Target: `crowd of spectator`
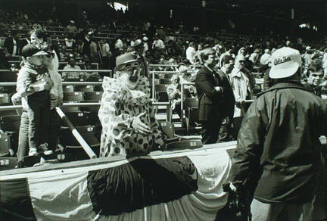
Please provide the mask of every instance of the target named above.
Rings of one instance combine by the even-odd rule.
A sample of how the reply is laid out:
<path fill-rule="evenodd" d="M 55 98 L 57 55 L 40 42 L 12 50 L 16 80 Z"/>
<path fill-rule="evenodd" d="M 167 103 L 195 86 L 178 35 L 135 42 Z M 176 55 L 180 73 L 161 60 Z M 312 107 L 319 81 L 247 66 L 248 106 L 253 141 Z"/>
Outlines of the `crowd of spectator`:
<path fill-rule="evenodd" d="M 126 16 L 122 12 L 113 20 L 109 20 L 107 24 L 91 19 L 84 10 L 82 14 L 82 21 L 68 20 L 64 22 L 54 16 L 50 17 L 43 17 L 42 21 L 35 15 L 39 13 L 30 14 L 18 11 L 1 11 L 2 20 L 0 24 L 0 34 L 4 38 L 0 44 L 0 67 L 4 69 L 20 67 L 12 67 L 12 63 L 7 62 L 20 55 L 23 46 L 30 42 L 30 30 L 35 30 L 36 35 L 44 39 L 56 52 L 61 63 L 65 64 L 59 69 L 63 69 L 62 76 L 65 81 L 74 81 L 87 78 L 97 73 L 82 73 L 81 69 L 114 69 L 116 57 L 126 52 L 137 49 L 140 53 L 149 63 L 162 65 L 152 69 L 156 71 L 175 71 L 176 73 L 171 80 L 172 84 L 167 89 L 169 99 L 172 103 L 172 107 L 180 116 L 181 83 L 190 83 L 194 82 L 197 71 L 204 63 L 202 57 L 202 51 L 211 48 L 215 51 L 216 69 L 222 70 L 227 75 L 234 89 L 237 104 L 235 110 L 234 118 L 239 118 L 239 125 L 242 116 L 246 110 L 246 105 L 241 105 L 244 101 L 253 99 L 258 93 L 270 87 L 272 83 L 268 76 L 271 54 L 277 49 L 285 46 L 294 48 L 300 51 L 302 55 L 303 70 L 302 81 L 312 83 L 311 76 L 312 69 L 316 73 L 321 69 L 324 75 L 319 75 L 320 82 L 324 80 L 327 73 L 327 53 L 323 45 L 316 42 L 306 42 L 300 37 L 296 38 L 276 36 L 252 36 L 227 33 L 223 30 L 213 30 L 204 34 L 199 27 L 186 27 L 182 24 L 176 25 L 170 25 L 154 24 L 149 21 L 140 19 L 136 21 L 126 20 Z M 186 88 L 187 93 L 185 97 L 196 97 L 196 89 L 191 85 Z M 235 85 L 241 89 L 236 93 Z M 255 80 L 264 78 L 264 82 Z M 97 64 L 96 68 L 91 64 Z"/>

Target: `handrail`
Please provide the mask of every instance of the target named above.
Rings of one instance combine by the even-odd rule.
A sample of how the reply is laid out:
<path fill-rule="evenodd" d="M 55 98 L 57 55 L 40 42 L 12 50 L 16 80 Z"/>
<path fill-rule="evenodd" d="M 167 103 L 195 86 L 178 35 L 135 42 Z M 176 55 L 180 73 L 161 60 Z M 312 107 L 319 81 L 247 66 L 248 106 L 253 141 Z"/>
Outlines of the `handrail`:
<path fill-rule="evenodd" d="M 104 70 L 94 69 L 80 70 L 65 70 L 61 69 L 57 71 L 60 72 L 106 72 L 108 73 L 113 71 L 110 70 L 106 70 L 102 69 Z"/>
<path fill-rule="evenodd" d="M 187 83 L 181 83 L 181 120 L 185 119 L 184 118 L 184 107 L 183 109 L 184 101 L 184 85 L 195 85 L 195 83 L 191 82 Z M 244 103 L 250 103 L 254 102 L 254 100 L 244 100 Z"/>
<path fill-rule="evenodd" d="M 88 103 L 65 103 L 61 106 L 64 107 L 78 107 L 95 106 L 100 106 L 100 102 L 92 102 Z M 5 106 L 0 106 L 0 111 L 13 110 L 17 110 L 22 108 L 22 105 L 7 105 Z M 168 106 L 170 105 L 169 102 L 152 102 L 152 105 L 157 106 L 164 105 Z"/>
<path fill-rule="evenodd" d="M 102 81 L 100 82 L 101 81 L 97 82 L 81 82 L 78 81 L 74 82 L 62 82 L 62 85 L 101 85 L 102 83 Z M 16 86 L 17 83 L 15 82 L 0 82 L 0 87 L 11 86 Z"/>

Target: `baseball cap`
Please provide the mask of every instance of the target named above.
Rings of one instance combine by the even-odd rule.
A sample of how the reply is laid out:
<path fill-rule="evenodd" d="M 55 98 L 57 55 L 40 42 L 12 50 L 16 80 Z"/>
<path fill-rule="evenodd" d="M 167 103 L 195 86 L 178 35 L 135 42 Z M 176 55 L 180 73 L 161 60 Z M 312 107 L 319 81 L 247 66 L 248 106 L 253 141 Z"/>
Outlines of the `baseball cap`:
<path fill-rule="evenodd" d="M 282 47 L 274 52 L 271 56 L 272 65 L 271 69 L 269 73 L 269 77 L 273 79 L 287 78 L 295 74 L 302 63 L 301 60 L 301 56 L 299 51 L 295 49 L 288 47 Z"/>
<path fill-rule="evenodd" d="M 48 55 L 48 53 L 42 49 L 38 48 L 36 45 L 28 44 L 29 45 L 25 45 L 22 50 L 22 56 L 25 57 L 30 57 L 40 55 Z"/>

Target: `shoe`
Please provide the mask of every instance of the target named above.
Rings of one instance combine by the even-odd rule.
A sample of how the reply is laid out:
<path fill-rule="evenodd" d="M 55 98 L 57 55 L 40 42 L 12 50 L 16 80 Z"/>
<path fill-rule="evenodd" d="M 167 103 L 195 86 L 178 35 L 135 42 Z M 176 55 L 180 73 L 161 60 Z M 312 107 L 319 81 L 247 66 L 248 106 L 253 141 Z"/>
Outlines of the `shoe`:
<path fill-rule="evenodd" d="M 16 167 L 14 168 L 24 168 L 24 162 L 22 161 L 18 161 Z"/>
<path fill-rule="evenodd" d="M 36 148 L 31 148 L 30 147 L 28 156 L 37 156 L 38 154 L 38 152 Z"/>
<path fill-rule="evenodd" d="M 38 152 L 44 152 L 48 150 L 48 144 L 46 143 L 41 144 L 38 148 Z"/>

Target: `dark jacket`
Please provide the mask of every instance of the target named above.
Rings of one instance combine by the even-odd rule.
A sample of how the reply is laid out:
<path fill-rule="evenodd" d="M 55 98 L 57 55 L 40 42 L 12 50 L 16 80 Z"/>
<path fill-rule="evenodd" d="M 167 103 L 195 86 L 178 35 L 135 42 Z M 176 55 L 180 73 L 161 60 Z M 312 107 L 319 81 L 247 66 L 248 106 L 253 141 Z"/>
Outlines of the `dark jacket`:
<path fill-rule="evenodd" d="M 259 200 L 265 202 L 304 202 L 310 200 L 313 195 L 317 182 L 317 173 L 321 167 L 321 145 L 318 138 L 327 132 L 327 105 L 322 99 L 304 88 L 300 83 L 278 83 L 262 94 L 253 102 L 244 118 L 238 137 L 238 142 L 236 150 L 232 158 L 233 163 L 232 174 L 233 183 L 245 185 L 249 189 L 255 190 L 254 197 Z"/>
<path fill-rule="evenodd" d="M 197 74 L 195 82 L 196 87 L 199 101 L 199 121 L 206 121 L 211 120 L 217 118 L 222 118 L 226 116 L 230 111 L 231 106 L 235 107 L 234 106 L 235 99 L 234 98 L 233 93 L 227 78 L 224 73 L 220 71 L 216 72 L 208 69 L 207 67 L 202 67 Z M 223 88 L 220 92 L 216 91 L 214 87 L 219 86 Z M 229 104 L 226 106 L 225 100 L 233 104 L 233 105 Z"/>

